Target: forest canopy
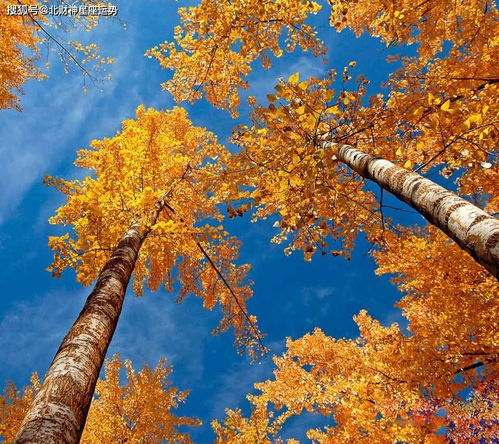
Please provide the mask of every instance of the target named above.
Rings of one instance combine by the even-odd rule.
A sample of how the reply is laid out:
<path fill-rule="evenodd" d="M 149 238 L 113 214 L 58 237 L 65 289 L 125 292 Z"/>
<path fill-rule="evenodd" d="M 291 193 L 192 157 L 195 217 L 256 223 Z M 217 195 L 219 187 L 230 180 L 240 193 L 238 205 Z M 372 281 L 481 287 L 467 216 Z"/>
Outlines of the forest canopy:
<path fill-rule="evenodd" d="M 80 6 L 112 13 L 36 13 L 41 6 L 66 8 L 65 1 L 19 3 L 19 8 L 0 0 L 0 106 L 5 130 L 7 209 L 0 208 L 7 253 L 18 258 L 2 270 L 8 296 L 0 308 L 0 324 L 8 335 L 0 340 L 6 385 L 0 400 L 0 436 L 8 442 L 215 442 L 220 443 L 493 442 L 498 431 L 499 271 L 498 171 L 495 154 L 498 136 L 498 9 L 488 0 L 443 1 L 369 0 L 315 2 L 306 0 L 199 0 L 186 7 L 83 1 Z M 75 84 L 75 76 L 83 80 L 84 89 L 59 86 Z M 61 60 L 66 77 L 48 62 Z M 113 19 L 128 29 L 113 28 Z"/>

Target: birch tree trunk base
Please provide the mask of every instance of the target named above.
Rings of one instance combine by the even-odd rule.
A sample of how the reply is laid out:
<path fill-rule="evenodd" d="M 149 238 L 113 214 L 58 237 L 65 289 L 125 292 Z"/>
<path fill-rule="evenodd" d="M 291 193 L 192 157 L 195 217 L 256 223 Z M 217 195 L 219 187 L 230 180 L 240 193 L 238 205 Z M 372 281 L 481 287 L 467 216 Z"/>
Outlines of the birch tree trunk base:
<path fill-rule="evenodd" d="M 102 364 L 119 319 L 127 286 L 133 270 L 144 236 L 133 226 L 122 238 L 100 274 L 95 286 L 78 318 L 62 342 L 46 375 L 44 381 L 31 406 L 21 426 L 14 442 L 16 444 L 48 444 L 79 443 Z"/>

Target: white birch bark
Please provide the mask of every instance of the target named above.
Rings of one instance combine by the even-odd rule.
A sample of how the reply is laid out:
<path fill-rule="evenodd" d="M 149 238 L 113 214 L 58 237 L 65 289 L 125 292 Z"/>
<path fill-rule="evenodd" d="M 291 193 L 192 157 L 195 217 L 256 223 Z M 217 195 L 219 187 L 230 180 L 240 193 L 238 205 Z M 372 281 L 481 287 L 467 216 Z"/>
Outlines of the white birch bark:
<path fill-rule="evenodd" d="M 80 439 L 101 367 L 108 347 L 116 327 L 121 311 L 126 289 L 134 267 L 144 237 L 136 227 L 132 227 L 121 239 L 109 260 L 101 271 L 95 286 L 78 318 L 62 342 L 56 354 L 41 386 L 19 430 L 14 443 L 19 444 L 47 444 L 78 443 Z"/>
<path fill-rule="evenodd" d="M 457 243 L 462 249 L 466 251 L 497 278 L 499 278 L 499 220 L 474 205 L 426 178 L 414 172 L 398 166 L 389 161 L 363 152 L 349 145 L 341 145 L 326 141 L 325 146 L 337 146 L 336 158 L 345 164 L 363 177 L 374 181 L 381 187 L 409 205 L 420 213 L 431 223 L 439 228 Z"/>

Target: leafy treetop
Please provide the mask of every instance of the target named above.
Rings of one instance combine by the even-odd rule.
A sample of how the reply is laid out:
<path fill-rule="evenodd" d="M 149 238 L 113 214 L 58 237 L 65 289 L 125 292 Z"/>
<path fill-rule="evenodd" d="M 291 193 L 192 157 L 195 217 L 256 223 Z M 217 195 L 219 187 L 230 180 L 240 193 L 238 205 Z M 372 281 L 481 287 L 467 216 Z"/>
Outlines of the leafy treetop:
<path fill-rule="evenodd" d="M 198 6 L 179 9 L 180 19 L 182 24 L 175 29 L 175 43 L 166 42 L 149 50 L 146 55 L 155 57 L 163 68 L 175 70 L 172 79 L 164 83 L 163 87 L 171 93 L 176 101 L 187 100 L 191 102 L 200 98 L 204 92 L 208 101 L 218 108 L 228 110 L 233 117 L 237 116 L 237 108 L 239 104 L 239 90 L 248 88 L 248 83 L 243 79 L 251 70 L 251 63 L 259 58 L 266 69 L 271 66 L 270 55 L 280 57 L 284 50 L 291 52 L 298 46 L 305 51 L 312 50 L 316 55 L 325 53 L 325 48 L 317 38 L 315 29 L 303 23 L 310 14 L 315 14 L 322 8 L 317 2 L 306 0 L 234 0 L 230 1 L 202 0 Z M 286 35 L 284 47 L 282 43 L 282 34 Z"/>
<path fill-rule="evenodd" d="M 49 238 L 49 247 L 55 251 L 53 263 L 48 270 L 58 277 L 65 268 L 74 268 L 79 282 L 89 286 L 109 258 L 118 241 L 133 224 L 139 226 L 144 238 L 133 273 L 133 289 L 137 295 L 141 295 L 146 284 L 153 292 L 163 285 L 171 292 L 175 281 L 181 284 L 179 301 L 189 293 L 202 297 L 204 306 L 211 311 L 219 303 L 224 315 L 217 331 L 224 331 L 230 327 L 235 329 L 238 343 L 252 349 L 253 341 L 258 336 L 254 318 L 246 315 L 245 302 L 253 293 L 246 279 L 248 265 L 236 266 L 239 242 L 228 236 L 220 223 L 223 218 L 217 207 L 219 201 L 215 193 L 229 155 L 228 151 L 218 143 L 215 136 L 206 130 L 192 125 L 185 110 L 178 108 L 163 112 L 141 106 L 137 109 L 136 118 L 124 121 L 122 130 L 113 137 L 93 141 L 90 149 L 79 151 L 75 165 L 92 170 L 93 174 L 81 180 L 46 179 L 47 183 L 56 187 L 67 196 L 67 201 L 49 221 L 53 224 L 72 226 L 71 232 Z"/>
<path fill-rule="evenodd" d="M 82 443 L 89 444 L 108 442 L 136 442 L 166 440 L 173 443 L 192 443 L 188 433 L 178 431 L 176 427 L 187 426 L 198 426 L 202 423 L 197 419 L 177 416 L 172 413 L 188 397 L 188 391 L 180 391 L 167 379 L 171 374 L 173 366 L 166 366 L 166 360 L 161 360 L 155 368 L 143 367 L 141 371 L 135 372 L 130 361 L 122 361 L 118 354 L 105 363 L 104 379 L 98 381 L 81 440 Z M 8 443 L 12 442 L 31 402 L 39 389 L 38 375 L 34 373 L 31 379 L 31 385 L 24 388 L 21 394 L 12 383 L 5 387 L 3 396 L 0 396 L 0 436 Z M 124 369 L 126 378 L 124 385 L 120 383 L 120 377 Z"/>

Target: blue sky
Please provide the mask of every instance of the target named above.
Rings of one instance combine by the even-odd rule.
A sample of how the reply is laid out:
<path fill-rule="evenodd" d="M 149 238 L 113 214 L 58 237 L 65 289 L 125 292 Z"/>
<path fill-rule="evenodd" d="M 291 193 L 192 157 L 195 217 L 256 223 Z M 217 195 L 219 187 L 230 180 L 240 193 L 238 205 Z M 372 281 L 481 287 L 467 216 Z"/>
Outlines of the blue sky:
<path fill-rule="evenodd" d="M 126 32 L 116 23 L 104 23 L 86 38 L 96 41 L 107 55 L 116 56 L 117 62 L 109 68 L 114 78 L 100 90 L 90 86 L 87 94 L 83 93 L 81 76 L 78 72 L 66 76 L 55 62 L 46 81 L 27 83 L 22 101 L 23 112 L 5 111 L 0 112 L 0 191 L 0 279 L 2 286 L 0 307 L 0 384 L 12 379 L 18 386 L 26 385 L 32 371 L 45 372 L 63 336 L 78 314 L 90 290 L 77 284 L 71 271 L 61 279 L 53 279 L 44 269 L 49 265 L 51 257 L 46 238 L 61 231 L 46 222 L 63 200 L 57 192 L 41 185 L 44 174 L 75 178 L 85 174 L 72 165 L 77 149 L 87 147 L 90 140 L 113 135 L 123 119 L 132 117 L 139 103 L 165 110 L 173 105 L 172 98 L 159 87 L 171 74 L 160 69 L 156 61 L 142 56 L 147 49 L 172 36 L 177 21 L 176 8 L 186 2 L 151 0 L 137 2 L 122 0 L 119 4 L 119 17 L 128 24 Z M 351 261 L 327 256 L 316 256 L 311 263 L 304 262 L 300 252 L 286 258 L 281 247 L 268 242 L 275 232 L 271 221 L 252 224 L 246 216 L 226 224 L 243 242 L 240 262 L 252 264 L 251 279 L 255 282 L 253 299 L 249 303 L 249 311 L 257 316 L 267 344 L 274 354 L 282 352 L 286 337 L 297 338 L 319 326 L 328 334 L 337 337 L 355 337 L 358 332 L 351 316 L 364 308 L 384 324 L 401 321 L 400 311 L 392 306 L 401 296 L 386 277 L 375 277 L 373 261 L 368 254 L 369 245 L 360 239 Z M 235 352 L 230 333 L 214 337 L 210 333 L 219 320 L 219 313 L 205 311 L 197 298 L 188 298 L 181 306 L 175 303 L 176 295 L 161 290 L 138 299 L 129 292 L 108 356 L 116 352 L 133 361 L 135 369 L 146 363 L 153 365 L 163 356 L 174 366 L 173 383 L 182 389 L 191 389 L 191 396 L 178 413 L 199 417 L 205 424 L 191 432 L 197 443 L 213 442 L 209 421 L 223 416 L 224 409 L 248 406 L 244 398 L 254 383 L 271 377 L 272 365 L 270 356 L 253 365 Z M 277 60 L 270 72 L 256 67 L 250 78 L 251 86 L 248 93 L 262 100 L 279 78 L 299 71 L 302 77 L 324 74 L 331 66 L 340 71 L 351 59 L 359 62 L 354 73 L 364 73 L 372 82 L 372 94 L 395 66 L 384 62 L 388 52 L 384 44 L 366 37 L 357 40 L 349 31 L 337 34 L 328 27 L 327 16 L 324 12 L 312 21 L 320 27 L 322 37 L 330 49 L 328 66 L 309 54 L 296 53 Z M 214 109 L 202 101 L 187 107 L 194 124 L 210 128 L 224 142 L 235 124 L 226 113 Z M 321 421 L 309 414 L 291 424 L 288 437 L 303 438 L 303 431 Z M 392 213 L 398 223 L 414 223 L 422 220 L 408 213 Z M 241 108 L 243 118 L 247 117 L 248 108 Z"/>

